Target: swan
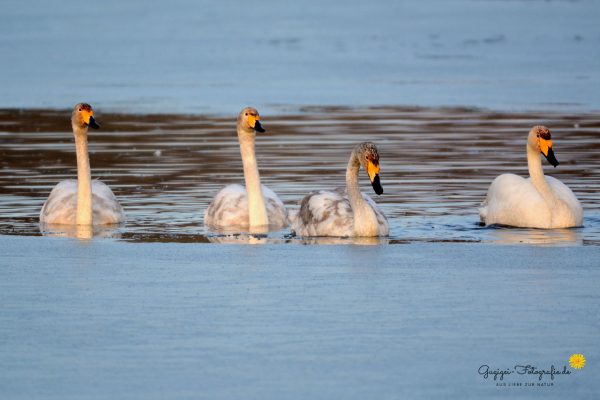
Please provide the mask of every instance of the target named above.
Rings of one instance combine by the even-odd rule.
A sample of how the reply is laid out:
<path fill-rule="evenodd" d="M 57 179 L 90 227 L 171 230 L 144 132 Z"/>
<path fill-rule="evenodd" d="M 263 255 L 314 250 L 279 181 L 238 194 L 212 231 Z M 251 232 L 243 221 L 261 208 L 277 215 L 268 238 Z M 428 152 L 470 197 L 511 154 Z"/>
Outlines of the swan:
<path fill-rule="evenodd" d="M 273 191 L 260 183 L 260 178 L 255 153 L 255 144 L 256 132 L 262 133 L 266 130 L 261 126 L 259 112 L 253 107 L 246 107 L 239 114 L 237 120 L 237 132 L 239 141 L 245 181 L 245 187 L 238 184 L 227 185 L 218 192 L 209 206 L 205 211 L 204 220 L 205 227 L 232 230 L 247 230 L 251 233 L 265 233 L 271 230 L 278 230 L 289 225 L 287 212 L 283 203 Z"/>
<path fill-rule="evenodd" d="M 40 222 L 44 224 L 87 225 L 98 225 L 115 224 L 123 221 L 125 217 L 123 210 L 110 188 L 105 184 L 98 180 L 91 181 L 90 165 L 89 160 L 87 138 L 88 126 L 96 130 L 100 127 L 93 117 L 94 113 L 92 107 L 85 103 L 79 103 L 74 108 L 72 113 L 71 122 L 75 140 L 77 164 L 77 180 L 70 179 L 59 182 L 53 189 L 43 206 L 40 213 Z"/>
<path fill-rule="evenodd" d="M 359 169 L 361 165 L 367 172 L 374 190 L 379 195 L 383 193 L 379 176 L 380 169 L 379 162 L 379 155 L 376 145 L 370 142 L 364 142 L 355 146 L 351 154 L 346 171 L 346 191 L 339 189 L 332 191 L 315 191 L 310 193 L 301 200 L 300 209 L 293 221 L 292 228 L 297 235 L 304 236 L 366 237 L 389 236 L 389 227 L 387 219 L 370 197 L 360 192 L 358 181 Z"/>
<path fill-rule="evenodd" d="M 486 225 L 496 224 L 516 227 L 539 228 L 547 229 L 577 227 L 582 225 L 583 211 L 580 203 L 569 187 L 553 177 L 545 176 L 542 169 L 540 152 L 555 167 L 559 164 L 553 152 L 550 130 L 544 126 L 534 126 L 529 133 L 526 147 L 530 178 L 526 179 L 513 174 L 502 174 L 493 181 L 488 190 L 487 195 L 479 211 L 481 220 Z"/>

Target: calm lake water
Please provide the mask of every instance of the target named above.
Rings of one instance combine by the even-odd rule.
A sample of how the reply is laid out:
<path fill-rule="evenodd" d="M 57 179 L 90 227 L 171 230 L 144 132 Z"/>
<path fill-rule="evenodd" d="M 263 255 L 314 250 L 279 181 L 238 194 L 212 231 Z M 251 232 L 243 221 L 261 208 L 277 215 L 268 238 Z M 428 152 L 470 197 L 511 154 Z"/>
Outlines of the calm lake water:
<path fill-rule="evenodd" d="M 517 1 L 439 0 L 323 1 L 265 2 L 176 0 L 162 3 L 156 2 L 109 0 L 82 5 L 74 1 L 59 2 L 3 0 L 0 21 L 0 107 L 67 108 L 84 99 L 100 109 L 126 112 L 197 113 L 235 114 L 247 103 L 267 112 L 281 111 L 277 105 L 339 105 L 368 106 L 377 105 L 472 106 L 508 110 L 536 109 L 557 111 L 600 109 L 600 7 L 596 1 Z"/>
<path fill-rule="evenodd" d="M 0 397 L 10 399 L 343 399 L 532 399 L 596 398 L 600 390 L 597 368 L 600 297 L 597 290 L 600 273 L 597 246 L 569 247 L 513 246 L 455 243 L 416 243 L 394 246 L 235 246 L 170 243 L 134 243 L 110 240 L 79 241 L 72 239 L 0 235 Z M 552 367 L 562 370 L 572 353 L 582 353 L 589 359 L 585 367 L 566 376 L 544 377 L 539 387 L 537 376 L 508 376 L 501 382 L 522 384 L 518 387 L 499 387 L 492 377 L 485 379 L 477 372 L 482 365 L 503 369 L 525 364 L 548 370 Z"/>
<path fill-rule="evenodd" d="M 175 0 L 163 3 L 110 0 L 84 3 L 4 0 L 0 14 L 0 398 L 5 399 L 367 399 L 598 398 L 600 242 L 600 23 L 598 1 L 379 0 L 264 2 Z M 293 209 L 308 191 L 343 186 L 346 163 L 354 143 L 367 140 L 378 143 L 384 195 L 375 196 L 363 172 L 361 189 L 375 199 L 390 221 L 391 237 L 372 240 L 294 238 L 285 230 L 263 237 L 225 236 L 205 231 L 202 219 L 205 208 L 221 186 L 243 181 L 234 117 L 246 104 L 259 108 L 267 133 L 258 136 L 257 151 L 262 179 Z M 584 205 L 584 227 L 565 230 L 481 228 L 477 210 L 493 177 L 505 172 L 527 175 L 525 137 L 535 123 L 550 126 L 559 168 L 544 163 L 545 172 L 569 185 Z M 92 103 L 103 129 L 89 133 L 92 176 L 110 185 L 129 217 L 121 227 L 96 230 L 93 240 L 83 240 L 89 233 L 62 229 L 40 232 L 39 210 L 56 182 L 76 176 L 74 146 L 69 120 L 71 106 L 80 101 Z M 583 353 L 589 361 L 585 368 L 554 379 L 518 376 L 505 379 L 521 387 L 503 387 L 477 373 L 482 365 L 505 370 L 520 364 L 562 369 L 573 353 Z M 225 246 L 208 242 L 262 244 L 258 246 Z"/>
<path fill-rule="evenodd" d="M 502 113 L 456 108 L 441 109 L 380 107 L 365 109 L 331 108 L 307 108 L 295 116 L 262 116 L 267 133 L 257 136 L 257 153 L 263 182 L 277 192 L 290 209 L 297 208 L 301 197 L 314 189 L 331 189 L 345 185 L 345 167 L 354 144 L 366 140 L 377 143 L 381 154 L 383 195 L 373 193 L 365 173 L 361 178 L 363 191 L 374 197 L 390 221 L 391 237 L 379 240 L 321 239 L 318 243 L 401 243 L 415 241 L 458 241 L 504 243 L 600 244 L 599 141 L 600 116 L 596 114 L 522 113 Z M 203 228 L 203 212 L 218 190 L 226 184 L 243 182 L 234 118 L 194 116 L 139 116 L 107 114 L 100 110 L 97 115 L 103 129 L 89 133 L 92 175 L 110 185 L 125 209 L 129 220 L 123 226 L 96 232 L 101 235 L 136 241 L 164 241 L 203 242 L 208 241 L 247 242 L 249 237 L 221 237 L 212 235 Z M 22 112 L 8 111 L 0 112 L 2 127 L 0 146 L 0 233 L 39 236 L 39 211 L 53 186 L 62 179 L 76 176 L 74 146 L 67 112 L 32 110 Z M 494 177 L 505 172 L 527 175 L 525 140 L 530 126 L 542 123 L 552 128 L 555 152 L 561 164 L 555 169 L 546 164 L 545 170 L 571 187 L 585 207 L 584 228 L 560 230 L 510 229 L 484 228 L 479 226 L 478 207 Z M 256 241 L 301 243 L 314 241 L 289 238 L 289 229 Z"/>

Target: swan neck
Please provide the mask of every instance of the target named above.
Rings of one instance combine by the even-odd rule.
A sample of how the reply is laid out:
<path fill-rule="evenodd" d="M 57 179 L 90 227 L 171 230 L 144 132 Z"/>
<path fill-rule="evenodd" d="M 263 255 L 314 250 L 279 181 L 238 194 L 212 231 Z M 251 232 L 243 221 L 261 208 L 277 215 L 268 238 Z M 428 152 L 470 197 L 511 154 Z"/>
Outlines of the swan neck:
<path fill-rule="evenodd" d="M 264 199 L 262 191 L 260 179 L 255 152 L 255 133 L 246 131 L 242 129 L 238 128 L 238 134 L 246 187 L 248 201 L 249 223 L 251 233 L 264 233 L 268 228 L 269 223 Z"/>
<path fill-rule="evenodd" d="M 548 183 L 545 178 L 543 170 L 540 152 L 538 150 L 532 149 L 528 144 L 527 148 L 528 166 L 532 184 L 548 204 L 550 206 L 554 203 L 555 197 Z"/>
<path fill-rule="evenodd" d="M 378 231 L 378 223 L 377 218 L 370 205 L 364 199 L 359 187 L 358 179 L 360 164 L 357 154 L 353 153 L 348 164 L 346 174 L 346 182 L 348 197 L 353 212 L 354 222 L 354 236 L 375 236 Z"/>
<path fill-rule="evenodd" d="M 360 165 L 354 153 L 348 164 L 346 174 L 346 182 L 348 197 L 352 208 L 355 213 L 357 209 L 364 208 L 365 202 L 360 191 L 358 180 L 359 171 Z"/>
<path fill-rule="evenodd" d="M 74 127 L 74 132 L 76 149 L 77 167 L 77 202 L 76 225 L 93 225 L 92 200 L 91 177 L 88 148 L 87 129 Z"/>

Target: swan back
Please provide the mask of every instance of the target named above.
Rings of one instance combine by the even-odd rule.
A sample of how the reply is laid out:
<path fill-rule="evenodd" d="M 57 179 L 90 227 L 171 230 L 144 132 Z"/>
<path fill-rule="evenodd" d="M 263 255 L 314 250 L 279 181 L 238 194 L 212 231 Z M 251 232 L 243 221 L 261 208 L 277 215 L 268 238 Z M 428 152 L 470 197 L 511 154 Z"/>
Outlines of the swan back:
<path fill-rule="evenodd" d="M 76 225 L 77 201 L 77 191 L 78 187 L 77 180 L 70 179 L 59 182 L 53 189 L 43 206 L 40 213 L 40 222 L 46 224 L 57 224 Z M 92 201 L 93 219 L 94 225 L 98 225 L 117 224 L 125 220 L 125 214 L 122 208 L 111 189 L 105 184 L 97 179 L 92 182 Z"/>
<path fill-rule="evenodd" d="M 227 186 L 220 190 L 204 213 L 204 224 L 211 228 L 241 230 L 248 230 L 250 226 L 250 218 L 247 192 L 244 186 L 237 184 L 233 184 Z M 275 192 L 261 184 L 262 193 L 265 200 L 265 204 L 268 216 L 269 228 L 275 230 L 280 229 L 289 225 L 288 214 L 284 205 Z"/>

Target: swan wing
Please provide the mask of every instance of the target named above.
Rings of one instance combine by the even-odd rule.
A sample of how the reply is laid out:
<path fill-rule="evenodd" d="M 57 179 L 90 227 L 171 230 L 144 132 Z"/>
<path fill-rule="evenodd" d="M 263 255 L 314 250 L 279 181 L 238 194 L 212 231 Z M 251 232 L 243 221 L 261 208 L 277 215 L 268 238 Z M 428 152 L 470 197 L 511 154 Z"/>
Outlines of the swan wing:
<path fill-rule="evenodd" d="M 310 193 L 304 197 L 300 204 L 300 208 L 293 222 L 293 229 L 296 234 L 303 236 L 352 236 L 354 231 L 353 222 L 353 213 L 348 198 L 339 191 L 315 191 Z"/>
<path fill-rule="evenodd" d="M 48 198 L 45 202 L 40 212 L 40 222 L 50 224 L 63 224 L 74 225 L 76 221 L 77 199 L 77 180 L 69 179 L 60 182 L 53 188 Z"/>
<path fill-rule="evenodd" d="M 249 225 L 249 220 L 248 205 L 246 189 L 242 186 L 238 184 L 232 184 L 226 186 L 219 191 L 205 212 L 204 219 L 205 226 L 214 227 L 232 227 L 247 228 Z"/>
<path fill-rule="evenodd" d="M 267 211 L 269 222 L 270 227 L 277 228 L 282 228 L 288 226 L 289 222 L 288 213 L 284 204 L 274 191 L 263 185 L 261 185 Z"/>
<path fill-rule="evenodd" d="M 377 204 L 371 197 L 364 193 L 362 193 L 363 197 L 372 209 L 376 217 L 379 228 L 379 236 L 387 236 L 389 233 L 389 224 L 387 219 L 383 213 L 379 208 Z"/>
<path fill-rule="evenodd" d="M 545 178 L 553 192 L 564 205 L 565 207 L 556 210 L 552 215 L 553 221 L 553 225 L 556 227 L 566 227 L 583 226 L 583 210 L 581 204 L 571 189 L 561 181 L 551 176 L 545 176 Z"/>
<path fill-rule="evenodd" d="M 116 224 L 125 221 L 125 214 L 122 207 L 115 196 L 110 187 L 99 180 L 94 180 L 92 183 L 92 196 L 93 218 L 94 225 L 99 225 Z"/>

